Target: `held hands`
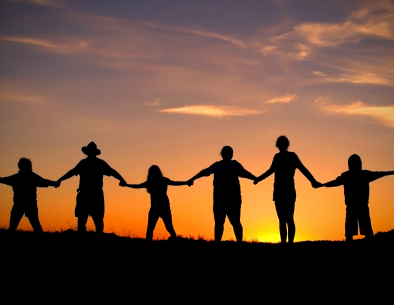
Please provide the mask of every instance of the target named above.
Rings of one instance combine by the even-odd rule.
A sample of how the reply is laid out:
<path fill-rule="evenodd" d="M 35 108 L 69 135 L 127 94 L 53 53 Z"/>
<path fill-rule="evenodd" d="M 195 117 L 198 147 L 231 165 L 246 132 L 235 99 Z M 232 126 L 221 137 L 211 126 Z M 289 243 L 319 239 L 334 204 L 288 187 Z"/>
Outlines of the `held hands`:
<path fill-rule="evenodd" d="M 325 185 L 323 185 L 323 184 L 317 181 L 316 181 L 312 183 L 312 187 L 315 188 L 319 188 Z"/>
<path fill-rule="evenodd" d="M 55 180 L 55 184 L 54 187 L 57 188 L 61 185 L 61 181 L 57 180 L 56 182 Z"/>
<path fill-rule="evenodd" d="M 119 182 L 119 186 L 124 187 L 128 186 L 127 185 L 127 182 L 124 180 Z"/>
<path fill-rule="evenodd" d="M 261 180 L 258 178 L 256 178 L 253 183 L 255 184 L 253 185 L 257 185 Z"/>
<path fill-rule="evenodd" d="M 194 184 L 194 180 L 191 179 L 187 181 L 187 184 L 189 187 L 193 185 Z"/>

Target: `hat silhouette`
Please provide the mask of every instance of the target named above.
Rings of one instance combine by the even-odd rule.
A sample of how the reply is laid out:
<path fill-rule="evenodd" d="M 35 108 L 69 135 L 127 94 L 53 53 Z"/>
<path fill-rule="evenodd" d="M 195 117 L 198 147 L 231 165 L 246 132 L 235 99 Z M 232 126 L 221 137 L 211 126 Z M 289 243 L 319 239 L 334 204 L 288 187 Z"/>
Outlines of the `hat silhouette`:
<path fill-rule="evenodd" d="M 81 148 L 82 152 L 87 155 L 96 155 L 96 156 L 101 154 L 101 152 L 98 148 L 97 150 L 97 146 L 94 142 L 90 142 L 87 146 Z"/>

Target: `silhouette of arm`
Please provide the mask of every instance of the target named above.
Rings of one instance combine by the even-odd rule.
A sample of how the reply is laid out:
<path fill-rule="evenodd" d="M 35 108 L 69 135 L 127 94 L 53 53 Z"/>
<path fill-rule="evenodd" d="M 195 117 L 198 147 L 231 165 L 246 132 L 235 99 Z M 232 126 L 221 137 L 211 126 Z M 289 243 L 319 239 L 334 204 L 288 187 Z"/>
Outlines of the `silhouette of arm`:
<path fill-rule="evenodd" d="M 148 186 L 147 182 L 143 182 L 145 183 L 137 184 L 129 184 L 123 183 L 125 184 L 120 183 L 120 186 L 122 186 L 136 189 L 147 188 L 147 184 Z"/>
<path fill-rule="evenodd" d="M 341 176 L 338 177 L 334 180 L 331 181 L 324 184 L 323 185 L 323 186 L 328 187 L 335 187 L 340 186 L 344 184 L 344 182 Z"/>
<path fill-rule="evenodd" d="M 212 166 L 210 167 L 205 169 L 201 171 L 196 175 L 189 180 L 188 182 L 193 181 L 202 177 L 206 177 L 210 176 L 213 172 L 211 168 Z"/>
<path fill-rule="evenodd" d="M 121 182 L 125 181 L 123 177 L 115 170 L 111 168 L 110 176 L 112 176 L 117 179 Z"/>
<path fill-rule="evenodd" d="M 252 180 L 256 180 L 256 176 L 255 176 L 248 171 L 243 168 L 242 169 L 239 174 L 239 178 L 240 177 Z"/>
<path fill-rule="evenodd" d="M 271 175 L 275 172 L 273 168 L 273 166 L 271 166 L 270 169 L 268 169 L 265 173 L 264 172 L 261 176 L 257 177 L 255 181 L 259 182 L 265 179 Z"/>
<path fill-rule="evenodd" d="M 36 174 L 35 173 L 36 185 L 38 187 L 46 187 L 51 186 L 55 187 L 57 184 L 57 182 L 55 181 L 50 180 L 42 178 L 42 177 Z"/>
<path fill-rule="evenodd" d="M 75 168 L 71 170 L 64 175 L 56 181 L 58 183 L 56 184 L 60 184 L 63 181 L 68 179 L 74 176 L 78 175 L 78 171 L 76 169 L 78 168 Z"/>
<path fill-rule="evenodd" d="M 371 182 L 383 177 L 390 175 L 394 175 L 394 171 L 384 171 L 380 172 L 370 172 L 369 182 Z"/>
<path fill-rule="evenodd" d="M 168 185 L 179 186 L 187 185 L 189 183 L 186 181 L 173 181 L 169 179 L 168 180 Z"/>
<path fill-rule="evenodd" d="M 298 168 L 301 172 L 311 183 L 314 188 L 321 187 L 322 185 L 321 183 L 317 182 L 317 181 L 309 171 L 302 163 L 298 158 Z"/>
<path fill-rule="evenodd" d="M 6 177 L 0 178 L 0 183 L 5 184 L 11 186 L 13 185 L 14 180 L 14 176 L 10 176 Z"/>

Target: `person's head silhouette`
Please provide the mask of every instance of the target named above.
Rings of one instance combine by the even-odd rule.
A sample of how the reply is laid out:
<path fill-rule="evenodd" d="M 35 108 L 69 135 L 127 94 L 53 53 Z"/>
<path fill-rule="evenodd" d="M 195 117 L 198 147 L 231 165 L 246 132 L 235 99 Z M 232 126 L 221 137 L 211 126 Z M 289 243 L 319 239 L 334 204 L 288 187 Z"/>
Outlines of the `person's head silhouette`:
<path fill-rule="evenodd" d="M 98 148 L 97 150 L 97 146 L 94 142 L 90 142 L 87 146 L 81 148 L 82 152 L 89 157 L 94 157 L 101 154 L 101 152 Z"/>
<path fill-rule="evenodd" d="M 349 171 L 361 171 L 362 169 L 362 162 L 360 156 L 356 155 L 358 154 L 354 154 L 349 157 L 348 162 Z"/>
<path fill-rule="evenodd" d="M 163 177 L 162 173 L 160 169 L 157 165 L 153 165 L 149 168 L 148 173 L 147 181 L 148 180 L 152 180 Z"/>
<path fill-rule="evenodd" d="M 229 146 L 224 146 L 221 151 L 221 155 L 223 159 L 223 160 L 228 161 L 230 161 L 232 159 L 233 155 L 233 149 Z"/>
<path fill-rule="evenodd" d="M 289 147 L 290 143 L 287 137 L 283 135 L 279 136 L 276 142 L 276 146 L 281 152 L 283 151 L 287 151 L 288 147 Z"/>
<path fill-rule="evenodd" d="M 18 168 L 19 168 L 21 172 L 31 172 L 32 170 L 32 163 L 30 159 L 26 158 L 21 158 L 18 163 Z"/>

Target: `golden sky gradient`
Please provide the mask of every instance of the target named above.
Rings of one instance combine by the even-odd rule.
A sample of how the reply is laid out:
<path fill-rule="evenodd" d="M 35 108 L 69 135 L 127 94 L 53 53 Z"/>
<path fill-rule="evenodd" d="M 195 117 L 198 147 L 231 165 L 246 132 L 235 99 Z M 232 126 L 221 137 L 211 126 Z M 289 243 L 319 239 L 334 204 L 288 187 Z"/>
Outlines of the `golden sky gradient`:
<path fill-rule="evenodd" d="M 0 2 L 0 177 L 17 173 L 17 162 L 20 157 L 31 157 L 34 172 L 54 181 L 75 166 L 84 156 L 80 149 L 94 140 L 102 152 L 101 156 L 130 183 L 144 183 L 149 165 L 158 164 L 167 178 L 185 181 L 220 158 L 220 150 L 225 145 L 233 146 L 235 159 L 256 176 L 269 168 L 276 149 L 276 137 L 284 133 L 291 140 L 290 150 L 295 152 L 319 182 L 328 182 L 347 170 L 347 158 L 355 152 L 361 156 L 364 168 L 374 171 L 394 171 L 394 1 L 243 1 L 99 1 L 12 0 Z M 343 187 L 315 190 L 298 171 L 295 178 L 297 193 L 295 218 L 297 227 L 296 240 L 343 239 L 345 210 Z M 197 180 L 192 187 L 168 187 L 175 229 L 178 234 L 213 238 L 212 177 Z M 146 191 L 118 187 L 117 179 L 105 177 L 104 184 L 106 205 L 105 231 L 127 232 L 144 237 L 150 200 Z M 255 186 L 248 180 L 241 180 L 243 200 L 242 217 L 245 239 L 257 238 L 262 241 L 279 241 L 278 222 L 272 197 L 273 176 Z M 74 213 L 78 176 L 62 183 L 61 188 L 38 189 L 39 214 L 44 230 L 66 228 L 76 225 Z M 394 176 L 371 182 L 370 209 L 374 232 L 394 229 Z M 0 185 L 0 226 L 8 226 L 13 194 L 10 186 Z M 160 220 L 154 236 L 168 237 Z M 224 239 L 235 238 L 230 225 L 226 222 Z M 25 217 L 20 227 L 31 228 Z"/>

